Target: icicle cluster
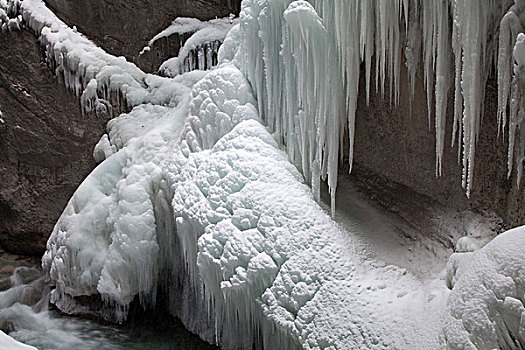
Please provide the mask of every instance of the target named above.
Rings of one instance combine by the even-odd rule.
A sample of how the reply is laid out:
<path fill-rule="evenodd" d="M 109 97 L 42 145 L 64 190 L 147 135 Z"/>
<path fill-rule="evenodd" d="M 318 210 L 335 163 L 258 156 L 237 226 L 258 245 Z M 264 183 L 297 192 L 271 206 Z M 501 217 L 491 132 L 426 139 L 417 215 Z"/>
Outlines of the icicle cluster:
<path fill-rule="evenodd" d="M 228 32 L 239 21 L 232 15 L 229 17 L 202 22 L 194 18 L 178 18 L 167 28 L 153 38 L 143 50 L 141 54 L 149 50 L 152 45 L 161 38 L 175 36 L 179 38 L 180 42 L 180 49 L 177 57 L 171 58 L 164 62 L 159 69 L 160 73 L 166 76 L 173 77 L 177 75 L 197 69 L 202 70 L 208 70 L 216 66 L 218 62 L 218 51 Z M 191 35 L 183 44 L 182 40 L 183 35 Z"/>
<path fill-rule="evenodd" d="M 451 88 L 455 88 L 454 129 L 452 139 L 453 147 L 456 139 L 461 141 L 458 149 L 463 165 L 463 185 L 469 197 L 472 185 L 476 142 L 483 113 L 484 87 L 493 63 L 498 61 L 496 36 L 501 18 L 513 1 L 489 1 L 466 0 L 451 1 L 401 0 L 391 1 L 329 0 L 292 1 L 288 0 L 267 0 L 263 1 L 246 1 L 242 6 L 241 25 L 243 58 L 241 64 L 255 91 L 261 115 L 287 151 L 291 159 L 318 193 L 319 177 L 328 181 L 333 199 L 336 187 L 338 160 L 344 135 L 347 131 L 350 142 L 349 163 L 352 168 L 355 113 L 359 86 L 360 65 L 364 63 L 367 101 L 372 87 L 372 70 L 375 66 L 375 89 L 394 104 L 399 100 L 400 72 L 404 56 L 408 72 L 410 92 L 414 93 L 416 75 L 422 66 L 427 94 L 427 105 L 430 128 L 434 123 L 436 135 L 436 176 L 441 175 L 448 99 Z M 500 51 L 500 61 L 511 61 L 511 53 L 509 49 Z M 499 84 L 508 90 L 508 78 Z"/>
<path fill-rule="evenodd" d="M 454 86 L 454 114 L 452 146 L 458 141 L 458 153 L 463 165 L 463 185 L 468 196 L 472 188 L 476 144 L 483 112 L 484 86 L 493 63 L 498 63 L 498 118 L 501 130 L 507 124 L 507 106 L 512 99 L 510 85 L 513 80 L 512 54 L 517 33 L 523 31 L 519 15 L 523 6 L 519 0 L 503 18 L 513 0 L 460 0 L 456 1 L 398 0 L 391 1 L 331 0 L 315 0 L 305 1 L 277 0 L 249 1 L 242 6 L 241 25 L 242 57 L 237 63 L 250 81 L 258 101 L 258 110 L 281 146 L 285 147 L 292 162 L 300 169 L 319 198 L 320 178 L 328 182 L 333 204 L 337 183 L 337 172 L 345 133 L 349 140 L 349 165 L 352 170 L 354 130 L 361 63 L 364 63 L 366 97 L 368 101 L 374 75 L 376 90 L 393 103 L 399 100 L 400 74 L 403 57 L 408 70 L 409 87 L 413 94 L 417 72 L 422 68 L 426 87 L 429 128 L 434 124 L 436 136 L 436 175 L 441 176 L 448 98 Z M 106 111 L 116 104 L 124 111 L 138 104 L 147 102 L 151 91 L 164 83 L 141 72 L 134 66 L 122 60 L 111 57 L 71 29 L 59 31 L 63 22 L 46 23 L 42 14 L 28 12 L 24 3 L 3 0 L 2 8 L 22 14 L 25 20 L 42 39 L 50 66 L 63 77 L 67 86 L 80 95 L 84 110 Z M 194 69 L 204 69 L 216 65 L 219 45 L 232 21 L 227 19 L 204 22 L 179 19 L 152 40 L 175 31 L 197 30 L 181 50 L 179 57 L 166 61 L 160 69 L 171 76 Z M 509 124 L 509 169 L 513 168 L 515 130 L 519 120 L 517 111 Z M 500 19 L 499 50 L 496 40 Z M 72 46 L 71 36 L 81 37 Z M 7 16 L 0 13 L 3 23 Z"/>
<path fill-rule="evenodd" d="M 496 62 L 496 49 L 497 41 L 488 39 L 496 37 L 497 28 L 502 15 L 502 3 L 494 0 L 480 2 L 472 0 L 463 0 L 454 2 L 453 16 L 454 20 L 453 35 L 453 44 L 456 74 L 455 82 L 455 112 L 453 140 L 456 134 L 462 139 L 463 186 L 466 190 L 467 196 L 470 196 L 473 180 L 475 152 L 484 106 L 485 85 L 490 69 L 491 63 Z"/>
<path fill-rule="evenodd" d="M 215 40 L 211 42 L 207 42 L 190 49 L 183 47 L 181 49 L 181 53 L 176 57 L 165 61 L 161 66 L 159 70 L 164 76 L 172 77 L 195 70 L 209 70 L 218 65 L 218 52 L 222 42 L 219 40 Z"/>

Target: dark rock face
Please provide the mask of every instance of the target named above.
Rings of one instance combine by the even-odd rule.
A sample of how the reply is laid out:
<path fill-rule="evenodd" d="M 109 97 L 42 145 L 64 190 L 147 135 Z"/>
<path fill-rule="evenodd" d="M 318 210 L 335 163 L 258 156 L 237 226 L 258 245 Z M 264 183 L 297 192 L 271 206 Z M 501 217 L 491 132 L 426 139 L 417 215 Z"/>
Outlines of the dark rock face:
<path fill-rule="evenodd" d="M 457 138 L 454 147 L 450 147 L 453 123 L 453 100 L 454 88 L 449 89 L 444 153 L 443 160 L 442 177 L 436 177 L 435 133 L 434 113 L 429 128 L 426 97 L 422 78 L 417 79 L 414 100 L 410 102 L 406 70 L 402 68 L 400 102 L 398 106 L 390 105 L 389 100 L 371 90 L 370 103 L 367 107 L 364 89 L 365 83 L 362 78 L 356 119 L 355 148 L 355 163 L 356 175 L 365 174 L 365 182 L 370 183 L 373 177 L 371 173 L 424 195 L 444 206 L 460 209 L 489 210 L 499 215 L 509 227 L 525 223 L 525 206 L 521 203 L 525 196 L 523 180 L 519 191 L 516 181 L 516 173 L 507 181 L 507 161 L 508 135 L 498 137 L 496 116 L 497 106 L 497 86 L 494 78 L 489 79 L 486 89 L 484 108 L 484 114 L 476 150 L 474 180 L 471 198 L 467 199 L 461 184 L 462 178 L 462 165 L 458 160 L 458 142 Z"/>
<path fill-rule="evenodd" d="M 92 154 L 93 147 L 103 133 L 108 118 L 98 117 L 93 114 L 82 115 L 77 98 L 62 85 L 44 63 L 42 51 L 33 34 L 27 31 L 0 34 L 0 108 L 4 122 L 0 124 L 0 245 L 11 252 L 29 255 L 42 255 L 46 241 L 63 209 L 76 188 L 95 166 Z"/>
<path fill-rule="evenodd" d="M 239 13 L 241 0 L 118 0 L 114 1 L 92 0 L 45 0 L 46 4 L 64 21 L 71 26 L 75 25 L 79 30 L 111 54 L 118 56 L 124 56 L 130 60 L 135 61 L 139 53 L 151 38 L 168 26 L 177 17 L 194 17 L 204 21 Z"/>

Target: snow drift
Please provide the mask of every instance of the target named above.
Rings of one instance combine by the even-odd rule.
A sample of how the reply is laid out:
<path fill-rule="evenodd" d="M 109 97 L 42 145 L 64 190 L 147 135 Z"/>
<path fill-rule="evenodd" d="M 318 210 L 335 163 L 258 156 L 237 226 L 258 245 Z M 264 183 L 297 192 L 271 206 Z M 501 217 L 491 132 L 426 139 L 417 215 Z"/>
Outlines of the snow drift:
<path fill-rule="evenodd" d="M 445 338 L 449 349 L 521 349 L 525 344 L 525 275 L 523 271 L 525 264 L 525 257 L 523 251 L 525 244 L 525 228 L 521 227 L 505 232 L 477 252 L 459 253 L 452 257 L 449 266 L 449 279 L 452 283 L 453 289 L 448 301 L 449 316 L 444 329 Z M 456 262 L 467 259 L 461 265 Z"/>

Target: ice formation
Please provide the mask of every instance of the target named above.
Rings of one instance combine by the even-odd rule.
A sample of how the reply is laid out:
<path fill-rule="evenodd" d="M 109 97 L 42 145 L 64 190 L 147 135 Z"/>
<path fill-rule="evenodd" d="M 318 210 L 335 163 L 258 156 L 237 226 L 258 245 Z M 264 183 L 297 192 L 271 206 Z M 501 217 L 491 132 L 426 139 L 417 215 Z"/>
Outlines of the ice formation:
<path fill-rule="evenodd" d="M 15 31 L 20 30 L 21 26 L 22 18 L 19 14 L 19 1 L 14 1 L 0 0 L 0 32 L 4 33 L 8 31 Z"/>
<path fill-rule="evenodd" d="M 154 42 L 164 37 L 168 37 L 177 34 L 181 39 L 181 48 L 177 56 L 169 59 L 163 63 L 159 69 L 160 73 L 166 76 L 173 77 L 177 75 L 197 69 L 204 70 L 208 70 L 217 65 L 218 61 L 218 51 L 228 32 L 239 21 L 232 16 L 226 18 L 216 19 L 204 22 L 194 18 L 178 18 L 167 28 L 153 38 L 142 51 L 149 51 Z M 193 33 L 183 44 L 181 35 Z"/>
<path fill-rule="evenodd" d="M 511 231 L 472 255 L 451 259 L 450 292 L 440 280 L 422 281 L 405 269 L 370 259 L 348 233 L 341 230 L 319 206 L 320 179 L 328 180 L 334 213 L 338 164 L 346 129 L 352 145 L 360 68 L 364 61 L 367 96 L 373 85 L 394 103 L 398 100 L 403 47 L 412 84 L 419 65 L 424 68 L 429 110 L 435 108 L 436 145 L 436 170 L 440 174 L 440 159 L 444 145 L 444 119 L 449 88 L 455 84 L 456 132 L 463 141 L 464 182 L 467 192 L 471 189 L 475 143 L 482 111 L 483 89 L 489 67 L 498 53 L 493 42 L 495 26 L 509 7 L 498 1 L 424 1 L 244 0 L 239 24 L 230 31 L 219 51 L 219 67 L 210 72 L 194 71 L 169 79 L 146 74 L 123 59 L 112 57 L 56 18 L 40 0 L 0 2 L 5 9 L 15 3 L 25 22 L 39 37 L 46 50 L 48 63 L 81 99 L 84 110 L 126 112 L 108 123 L 108 130 L 96 147 L 93 155 L 101 163 L 85 180 L 68 203 L 49 240 L 42 264 L 54 287 L 50 298 L 61 310 L 72 313 L 91 313 L 115 321 L 125 321 L 130 303 L 137 299 L 144 308 L 155 306 L 159 290 L 169 296 L 169 309 L 192 331 L 224 348 L 306 348 L 435 349 L 468 345 L 468 341 L 490 344 L 489 329 L 483 308 L 494 300 L 483 298 L 487 294 L 502 296 L 504 315 L 513 325 L 494 330 L 506 345 L 522 337 L 519 299 L 508 278 L 499 278 L 503 271 L 510 271 L 512 280 L 518 284 L 524 242 Z M 517 63 L 511 95 L 520 93 L 519 82 L 525 37 L 521 34 L 499 58 L 509 62 L 508 52 L 513 51 Z M 447 296 L 454 321 L 443 324 Z M 512 104 L 522 99 L 511 98 L 510 125 L 518 125 Z M 508 252 L 512 253 L 507 270 L 498 265 Z M 495 277 L 493 284 L 483 286 L 484 276 Z M 446 77 L 454 67 L 456 72 L 454 84 Z M 463 240 L 462 248 L 469 251 L 475 245 Z M 500 93 L 504 104 L 508 91 Z"/>
<path fill-rule="evenodd" d="M 525 111 L 524 89 L 525 45 L 524 26 L 525 20 L 524 15 L 525 2 L 516 0 L 515 3 L 504 16 L 501 22 L 499 42 L 498 63 L 498 130 L 504 130 L 508 121 L 509 150 L 508 157 L 508 176 L 510 177 L 514 164 L 516 164 L 518 185 L 520 183 L 524 166 L 525 154 L 525 119 L 524 115 Z M 510 109 L 510 114 L 507 119 L 507 110 Z"/>

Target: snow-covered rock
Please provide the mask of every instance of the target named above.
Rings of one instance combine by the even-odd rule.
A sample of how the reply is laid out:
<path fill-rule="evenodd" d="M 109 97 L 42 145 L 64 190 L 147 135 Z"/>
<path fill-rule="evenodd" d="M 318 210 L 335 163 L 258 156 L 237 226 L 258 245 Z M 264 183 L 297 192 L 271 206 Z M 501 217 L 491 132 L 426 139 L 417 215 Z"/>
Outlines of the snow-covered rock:
<path fill-rule="evenodd" d="M 142 53 L 149 51 L 156 41 L 162 38 L 176 35 L 180 38 L 184 34 L 191 35 L 184 43 L 181 47 L 176 57 L 173 57 L 167 60 L 160 66 L 159 71 L 163 75 L 171 77 L 197 69 L 204 70 L 208 70 L 216 66 L 218 62 L 218 51 L 228 32 L 239 21 L 231 16 L 226 18 L 215 19 L 205 22 L 199 20 L 194 18 L 178 18 L 172 22 L 170 26 L 153 38 L 143 50 Z"/>
<path fill-rule="evenodd" d="M 175 98 L 179 95 L 176 87 L 172 86 L 172 80 L 145 73 L 133 64 L 126 61 L 124 57 L 116 57 L 108 54 L 73 28 L 69 27 L 54 15 L 41 0 L 9 0 L 0 7 L 7 9 L 7 14 L 12 13 L 33 31 L 45 48 L 47 64 L 64 82 L 67 87 L 80 97 L 83 110 L 87 111 L 106 112 L 111 113 L 114 106 L 123 111 L 127 111 L 137 105 L 149 103 L 165 105 L 176 103 Z"/>
<path fill-rule="evenodd" d="M 444 333 L 448 349 L 521 349 L 525 344 L 525 252 L 525 227 L 519 227 L 506 232 L 500 235 L 481 249 L 473 253 L 459 253 L 454 255 L 449 263 L 449 279 L 452 290 L 448 302 L 448 315 Z"/>

